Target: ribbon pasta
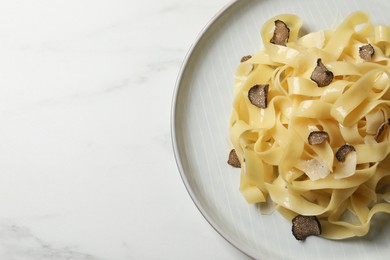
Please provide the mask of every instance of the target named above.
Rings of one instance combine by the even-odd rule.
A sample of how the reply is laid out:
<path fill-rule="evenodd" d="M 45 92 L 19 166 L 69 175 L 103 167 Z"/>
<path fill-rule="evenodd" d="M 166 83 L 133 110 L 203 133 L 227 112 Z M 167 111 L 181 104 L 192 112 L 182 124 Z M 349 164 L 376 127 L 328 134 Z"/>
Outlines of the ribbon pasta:
<path fill-rule="evenodd" d="M 263 203 L 271 199 L 280 213 L 288 219 L 292 219 L 295 215 L 317 216 L 322 226 L 322 236 L 331 239 L 343 239 L 355 236 L 363 236 L 368 233 L 371 219 L 376 213 L 383 212 L 390 213 L 390 131 L 386 129 L 390 115 L 390 27 L 371 24 L 369 16 L 362 12 L 354 12 L 333 30 L 320 31 L 298 37 L 302 21 L 298 16 L 289 14 L 279 15 L 266 22 L 261 31 L 264 49 L 255 53 L 250 59 L 240 63 L 235 74 L 233 110 L 230 121 L 230 139 L 241 165 L 240 184 L 240 191 L 249 203 Z M 356 161 L 353 174 L 349 176 L 338 175 L 339 163 L 335 157 L 337 149 L 347 143 L 356 149 Z M 334 75 L 333 81 L 327 87 L 319 87 L 310 77 L 319 58 Z M 267 108 L 255 107 L 248 99 L 248 92 L 255 84 L 269 84 Z M 270 44 L 275 20 L 285 21 L 290 30 L 290 37 L 286 46 Z M 309 145 L 307 136 L 314 130 L 326 131 L 329 136 L 327 141 L 318 145 Z M 375 53 L 370 61 L 363 60 L 359 55 L 359 47 L 368 44 L 374 47 Z M 304 163 L 328 169 L 328 173 L 317 175 L 317 168 L 312 169 L 312 173 L 301 167 Z M 378 129 L 384 125 L 383 132 L 378 138 Z"/>

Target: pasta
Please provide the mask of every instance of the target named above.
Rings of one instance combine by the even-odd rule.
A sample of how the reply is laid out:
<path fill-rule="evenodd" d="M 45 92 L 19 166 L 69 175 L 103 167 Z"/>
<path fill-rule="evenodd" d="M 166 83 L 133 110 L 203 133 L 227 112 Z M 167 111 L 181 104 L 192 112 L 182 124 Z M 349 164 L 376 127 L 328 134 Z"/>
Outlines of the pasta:
<path fill-rule="evenodd" d="M 242 60 L 237 69 L 234 80 L 234 97 L 230 123 L 230 140 L 241 164 L 240 190 L 248 203 L 266 203 L 270 198 L 281 215 L 291 220 L 297 215 L 316 216 L 321 224 L 323 237 L 331 239 L 343 239 L 356 236 L 365 236 L 369 231 L 371 221 L 374 215 L 381 212 L 390 213 L 390 132 L 388 128 L 390 113 L 390 27 L 372 24 L 368 15 L 362 12 L 354 12 L 333 30 L 318 31 L 299 37 L 299 32 L 302 22 L 298 16 L 290 14 L 279 15 L 267 21 L 260 30 L 264 49 Z M 283 21 L 288 28 L 288 41 L 285 45 L 272 43 L 276 21 Z M 257 107 L 249 97 L 265 101 L 266 108 Z M 315 78 L 317 73 L 328 80 L 323 87 Z M 254 86 L 263 90 L 257 96 L 252 96 L 251 91 Z M 315 132 L 316 136 L 316 144 L 310 144 L 308 136 Z M 346 145 L 351 148 L 347 151 L 340 151 Z M 335 157 L 343 153 L 344 158 Z"/>

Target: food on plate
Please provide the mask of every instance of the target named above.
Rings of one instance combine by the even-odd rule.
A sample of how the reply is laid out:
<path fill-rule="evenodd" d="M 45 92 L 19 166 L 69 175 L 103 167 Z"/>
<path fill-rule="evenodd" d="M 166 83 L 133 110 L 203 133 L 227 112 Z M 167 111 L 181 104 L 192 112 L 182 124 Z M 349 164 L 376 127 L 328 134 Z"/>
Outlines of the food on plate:
<path fill-rule="evenodd" d="M 348 154 L 352 152 L 355 152 L 355 148 L 353 146 L 345 144 L 346 145 L 341 146 L 337 151 L 335 155 L 336 159 L 341 162 L 345 162 L 345 160 Z"/>
<path fill-rule="evenodd" d="M 317 86 L 320 87 L 324 87 L 329 85 L 333 80 L 334 76 L 332 72 L 326 68 L 326 67 L 322 62 L 320 57 L 317 61 L 317 65 L 311 75 L 310 79 L 317 83 Z"/>
<path fill-rule="evenodd" d="M 379 212 L 390 213 L 390 133 L 389 129 L 390 113 L 390 27 L 371 23 L 369 15 L 363 12 L 353 12 L 334 28 L 300 35 L 301 18 L 291 14 L 282 14 L 269 19 L 260 30 L 264 48 L 251 55 L 243 56 L 235 74 L 233 107 L 230 122 L 230 138 L 234 154 L 229 156 L 229 164 L 240 168 L 240 191 L 248 202 L 262 204 L 271 200 L 280 214 L 292 221 L 294 237 L 302 241 L 309 235 L 318 235 L 331 239 L 343 239 L 356 236 L 364 236 L 369 232 L 372 218 Z"/>
<path fill-rule="evenodd" d="M 240 168 L 241 166 L 241 164 L 234 149 L 232 149 L 229 154 L 228 160 L 228 164 L 236 168 Z"/>
<path fill-rule="evenodd" d="M 287 41 L 288 42 L 290 30 L 286 24 L 283 21 L 279 20 L 275 20 L 275 28 L 273 36 L 269 43 L 272 43 L 278 45 L 286 46 Z"/>
<path fill-rule="evenodd" d="M 360 47 L 359 48 L 359 54 L 361 58 L 367 61 L 370 61 L 375 53 L 375 51 L 372 45 L 370 44 L 366 44 L 368 45 L 364 45 Z"/>
<path fill-rule="evenodd" d="M 308 144 L 311 145 L 316 145 L 321 144 L 326 141 L 329 137 L 328 133 L 324 131 L 314 131 L 310 133 L 308 137 Z"/>
<path fill-rule="evenodd" d="M 298 215 L 292 219 L 292 232 L 296 239 L 299 240 L 304 240 L 309 236 L 313 235 L 317 235 L 317 236 L 321 234 L 321 227 L 320 223 L 317 218 L 318 217 L 312 216 L 306 216 Z"/>
<path fill-rule="evenodd" d="M 243 56 L 240 61 L 240 62 L 244 62 L 250 59 L 251 58 L 253 57 L 250 55 L 245 55 L 247 56 Z"/>
<path fill-rule="evenodd" d="M 266 108 L 267 106 L 268 90 L 269 86 L 268 84 L 260 85 L 262 84 L 257 84 L 250 88 L 248 92 L 248 98 L 251 103 L 257 107 L 262 108 Z"/>

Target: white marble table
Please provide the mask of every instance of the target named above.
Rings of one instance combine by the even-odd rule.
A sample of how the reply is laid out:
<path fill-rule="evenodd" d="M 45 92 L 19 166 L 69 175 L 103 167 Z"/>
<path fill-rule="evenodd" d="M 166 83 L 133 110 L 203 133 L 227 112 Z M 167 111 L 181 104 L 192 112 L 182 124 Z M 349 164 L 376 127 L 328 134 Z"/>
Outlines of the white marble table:
<path fill-rule="evenodd" d="M 170 114 L 172 94 L 179 69 L 187 51 L 203 27 L 229 0 L 146 0 L 142 1 L 128 0 L 18 0 L 0 2 L 0 260 L 38 260 L 57 259 L 86 260 L 104 259 L 108 260 L 141 259 L 247 259 L 244 255 L 221 238 L 199 213 L 186 191 L 175 164 L 170 137 Z"/>

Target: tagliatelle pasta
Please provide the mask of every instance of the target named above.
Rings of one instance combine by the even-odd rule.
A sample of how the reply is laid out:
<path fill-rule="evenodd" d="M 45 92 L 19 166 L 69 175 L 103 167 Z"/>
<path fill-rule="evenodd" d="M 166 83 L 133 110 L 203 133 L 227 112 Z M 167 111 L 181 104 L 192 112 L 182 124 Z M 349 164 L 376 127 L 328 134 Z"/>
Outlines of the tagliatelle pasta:
<path fill-rule="evenodd" d="M 322 227 L 322 236 L 331 239 L 342 239 L 355 236 L 363 236 L 368 233 L 373 216 L 380 212 L 390 213 L 390 132 L 388 128 L 390 113 L 390 27 L 372 24 L 368 15 L 362 12 L 354 12 L 334 29 L 315 32 L 299 37 L 299 32 L 302 22 L 298 16 L 289 14 L 278 15 L 266 22 L 261 30 L 264 49 L 241 61 L 235 75 L 233 109 L 230 121 L 230 139 L 241 166 L 240 191 L 249 203 L 264 203 L 270 198 L 280 213 L 289 220 L 298 215 L 317 217 Z M 285 35 L 288 31 L 287 44 L 273 44 L 276 21 L 283 21 L 278 25 Z M 261 99 L 262 107 L 256 106 L 252 99 Z M 325 84 L 317 82 L 325 79 Z"/>

